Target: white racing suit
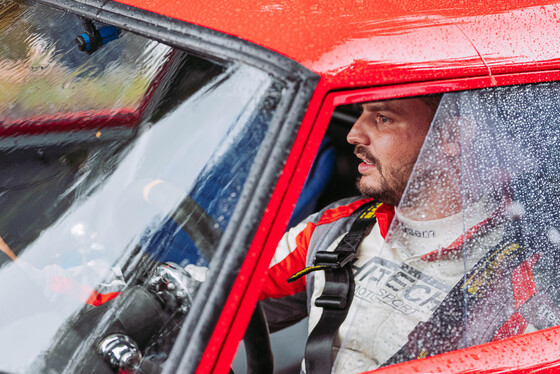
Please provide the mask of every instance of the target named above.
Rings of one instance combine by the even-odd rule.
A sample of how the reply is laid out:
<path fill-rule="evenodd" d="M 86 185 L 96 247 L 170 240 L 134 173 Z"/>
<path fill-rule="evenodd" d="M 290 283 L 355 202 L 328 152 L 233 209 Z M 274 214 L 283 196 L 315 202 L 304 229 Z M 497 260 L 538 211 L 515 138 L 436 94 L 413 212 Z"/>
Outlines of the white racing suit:
<path fill-rule="evenodd" d="M 516 265 L 514 270 L 509 272 L 499 291 L 500 300 L 495 300 L 495 305 L 480 302 L 473 311 L 486 318 L 462 326 L 458 337 L 439 336 L 436 332 L 449 330 L 445 322 L 432 331 L 430 347 L 424 349 L 415 342 L 412 351 L 400 357 L 396 353 L 409 341 L 412 330 L 428 321 L 452 289 L 464 279 L 465 272 L 482 262 L 469 281 L 469 292 L 475 293 L 489 279 L 493 269 L 518 248 L 513 245 L 494 250 L 502 239 L 503 227 L 493 213 L 497 208 L 488 209 L 488 204 L 479 202 L 456 215 L 433 221 L 413 221 L 397 213 L 389 238 L 387 233 L 395 215 L 394 207 L 382 205 L 376 211 L 377 222 L 357 248 L 357 260 L 352 264 L 355 284 L 354 297 L 348 315 L 340 327 L 333 349 L 334 361 L 333 373 L 355 373 L 375 369 L 385 364 L 398 362 L 503 338 L 555 325 L 560 311 L 553 302 L 540 303 L 532 271 L 539 259 L 539 255 L 535 254 Z M 315 253 L 319 250 L 333 251 L 354 221 L 353 212 L 371 200 L 354 198 L 338 202 L 311 216 L 285 234 L 281 241 L 268 271 L 266 283 L 261 295 L 272 330 L 276 330 L 309 315 L 309 333 L 315 327 L 323 310 L 314 305 L 314 300 L 322 294 L 325 278 L 322 271 L 313 272 L 290 284 L 285 280 L 295 273 L 313 264 Z M 534 309 L 537 304 L 546 309 L 538 312 Z M 494 253 L 493 257 L 487 258 L 489 253 Z"/>

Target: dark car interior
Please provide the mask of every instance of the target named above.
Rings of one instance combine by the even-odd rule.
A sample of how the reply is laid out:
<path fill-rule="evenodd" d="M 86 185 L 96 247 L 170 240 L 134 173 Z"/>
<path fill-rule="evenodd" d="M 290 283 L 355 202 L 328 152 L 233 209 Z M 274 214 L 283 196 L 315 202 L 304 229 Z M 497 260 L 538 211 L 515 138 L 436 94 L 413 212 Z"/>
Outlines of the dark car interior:
<path fill-rule="evenodd" d="M 338 200 L 346 197 L 360 195 L 354 183 L 358 175 L 357 167 L 359 160 L 353 153 L 353 146 L 347 142 L 346 136 L 353 124 L 361 113 L 361 108 L 357 105 L 345 105 L 337 108 L 334 112 L 301 194 L 289 224 L 290 228 L 307 216 Z"/>

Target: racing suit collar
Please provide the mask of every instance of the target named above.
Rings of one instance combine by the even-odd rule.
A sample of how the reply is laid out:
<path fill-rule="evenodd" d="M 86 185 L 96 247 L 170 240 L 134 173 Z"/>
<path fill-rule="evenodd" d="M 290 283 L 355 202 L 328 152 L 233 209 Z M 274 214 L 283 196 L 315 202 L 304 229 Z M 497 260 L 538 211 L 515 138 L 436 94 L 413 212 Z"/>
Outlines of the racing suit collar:
<path fill-rule="evenodd" d="M 486 234 L 493 228 L 503 222 L 504 217 L 502 205 L 486 197 L 474 203 L 468 207 L 463 212 L 441 219 L 429 221 L 415 221 L 406 217 L 396 209 L 395 214 L 396 218 L 388 237 L 384 236 L 386 242 L 395 241 L 392 243 L 411 256 L 418 256 L 425 261 L 433 261 L 454 255 L 463 248 L 464 243 Z M 380 223 L 380 231 L 386 229 Z"/>
<path fill-rule="evenodd" d="M 395 210 L 394 206 L 383 204 L 381 204 L 377 209 L 375 213 L 379 227 L 381 235 L 385 240 L 386 238 L 393 220 L 395 214 Z"/>

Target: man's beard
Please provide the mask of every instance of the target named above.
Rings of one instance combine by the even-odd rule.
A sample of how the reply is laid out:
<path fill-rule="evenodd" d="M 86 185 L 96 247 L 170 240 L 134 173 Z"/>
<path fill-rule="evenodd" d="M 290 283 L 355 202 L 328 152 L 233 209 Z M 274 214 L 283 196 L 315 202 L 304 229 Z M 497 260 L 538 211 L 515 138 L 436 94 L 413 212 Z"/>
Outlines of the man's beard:
<path fill-rule="evenodd" d="M 407 184 L 416 160 L 414 160 L 398 168 L 385 168 L 376 157 L 372 155 L 366 147 L 362 145 L 356 145 L 354 153 L 369 162 L 374 164 L 381 178 L 378 182 L 376 186 L 367 185 L 365 181 L 366 176 L 359 176 L 357 180 L 356 185 L 361 194 L 366 197 L 373 198 L 375 201 L 394 206 L 398 206 Z"/>

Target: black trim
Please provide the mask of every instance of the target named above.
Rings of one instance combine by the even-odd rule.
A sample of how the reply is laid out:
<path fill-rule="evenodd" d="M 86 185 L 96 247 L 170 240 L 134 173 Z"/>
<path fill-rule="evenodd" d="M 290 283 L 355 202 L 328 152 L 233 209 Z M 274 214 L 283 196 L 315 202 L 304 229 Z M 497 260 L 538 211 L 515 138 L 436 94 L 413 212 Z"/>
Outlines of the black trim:
<path fill-rule="evenodd" d="M 286 90 L 296 94 L 292 102 L 280 102 L 286 109 L 279 108 L 277 112 L 278 116 L 273 120 L 270 130 L 257 155 L 239 202 L 214 258 L 224 257 L 223 268 L 239 269 L 243 263 L 245 254 L 251 243 L 268 201 L 270 195 L 283 168 L 283 163 L 294 140 L 305 110 L 296 111 L 298 104 L 304 110 L 316 84 L 310 79 L 299 85 L 294 84 Z M 199 291 L 202 295 L 212 289 L 226 291 L 209 294 L 209 298 L 194 305 L 182 330 L 171 356 L 167 362 L 165 373 L 189 373 L 195 371 L 209 340 L 219 315 L 238 273 L 212 272 Z M 231 251 L 232 243 L 239 243 L 239 248 L 243 248 L 242 254 Z M 177 357 L 176 351 L 182 343 L 185 351 L 182 357 Z M 288 91 L 284 95 L 291 96 Z M 256 199 L 257 195 L 263 198 Z"/>
<path fill-rule="evenodd" d="M 155 39 L 166 44 L 214 59 L 239 61 L 265 71 L 286 84 L 279 106 L 270 125 L 270 129 L 257 155 L 237 206 L 214 257 L 222 260 L 220 268 L 217 261 L 213 261 L 207 280 L 200 288 L 199 295 L 206 295 L 207 299 L 196 297 L 162 373 L 190 373 L 196 370 L 244 259 L 276 183 L 283 168 L 283 164 L 296 137 L 310 99 L 319 80 L 319 76 L 289 58 L 238 38 L 184 22 L 111 1 L 97 0 L 37 0 L 43 3 L 86 17 Z M 233 273 L 223 269 L 237 269 Z"/>
<path fill-rule="evenodd" d="M 270 341 L 268 325 L 265 312 L 260 302 L 258 302 L 252 316 L 243 339 L 246 348 L 247 370 L 247 374 L 272 374 L 274 370 L 273 359 L 273 354 Z"/>

